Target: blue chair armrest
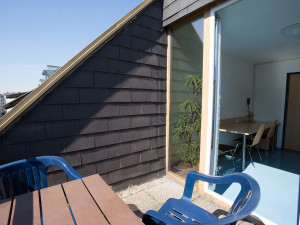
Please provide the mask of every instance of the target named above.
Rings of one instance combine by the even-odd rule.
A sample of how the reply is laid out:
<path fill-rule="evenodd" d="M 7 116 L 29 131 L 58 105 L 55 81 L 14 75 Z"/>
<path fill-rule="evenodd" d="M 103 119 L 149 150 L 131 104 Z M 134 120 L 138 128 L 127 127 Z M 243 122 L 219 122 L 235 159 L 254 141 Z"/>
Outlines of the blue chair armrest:
<path fill-rule="evenodd" d="M 187 225 L 195 225 L 190 221 L 201 221 L 203 225 L 227 225 L 237 221 L 243 219 L 252 213 L 259 203 L 260 197 L 260 189 L 258 183 L 249 175 L 241 173 L 237 173 L 221 177 L 204 175 L 194 171 L 192 171 L 187 176 L 186 182 L 183 195 L 181 199 L 169 199 L 161 208 L 158 212 L 151 210 L 145 214 L 146 223 L 149 216 L 151 217 L 167 224 L 178 225 L 186 224 Z M 220 219 L 203 210 L 210 215 L 202 214 L 200 208 L 194 205 L 191 201 L 194 185 L 197 180 L 217 184 L 224 184 L 239 183 L 241 187 L 240 193 L 234 202 L 228 216 Z M 178 211 L 180 215 L 172 214 L 173 210 Z M 185 222 L 184 223 L 177 218 L 181 219 L 181 215 L 189 219 L 182 218 Z M 150 219 L 150 224 L 152 224 Z"/>
<path fill-rule="evenodd" d="M 46 167 L 54 165 L 59 167 L 73 180 L 77 179 L 81 179 L 85 176 L 83 176 L 75 171 L 71 165 L 64 159 L 60 157 L 54 156 L 41 156 L 43 157 L 38 157 L 30 159 L 26 159 L 29 163 L 31 159 L 33 162 L 37 160 L 38 161 L 42 161 L 43 163 Z"/>
<path fill-rule="evenodd" d="M 227 183 L 229 184 L 235 182 L 241 184 L 241 190 L 233 205 L 232 209 L 230 211 L 228 216 L 213 222 L 209 223 L 205 223 L 206 225 L 221 224 L 229 224 L 233 222 L 244 218 L 251 214 L 257 206 L 259 202 L 260 198 L 260 189 L 258 184 L 251 176 L 242 173 L 238 173 L 220 177 L 216 176 L 210 176 L 198 173 L 199 172 L 191 171 L 187 176 L 184 192 L 182 198 L 191 199 L 195 182 L 198 180 L 210 183 L 219 184 L 223 184 Z M 247 200 L 247 204 L 244 205 L 243 201 L 243 197 L 248 196 Z M 251 186 L 251 191 L 249 194 L 245 190 Z"/>
<path fill-rule="evenodd" d="M 190 199 L 192 195 L 193 191 L 194 185 L 197 180 L 216 184 L 230 184 L 234 182 L 236 182 L 248 186 L 246 187 L 251 186 L 251 188 L 255 193 L 256 191 L 260 192 L 260 189 L 258 183 L 250 176 L 246 174 L 240 173 L 236 173 L 225 176 L 214 176 L 206 175 L 199 173 L 195 171 L 191 171 L 187 176 L 187 177 L 184 190 L 183 197 L 186 198 Z"/>
<path fill-rule="evenodd" d="M 182 198 L 191 199 L 194 187 L 196 181 L 202 181 L 211 182 L 213 179 L 214 178 L 197 172 L 195 171 L 191 171 L 187 176 L 185 185 L 184 190 L 184 192 Z"/>

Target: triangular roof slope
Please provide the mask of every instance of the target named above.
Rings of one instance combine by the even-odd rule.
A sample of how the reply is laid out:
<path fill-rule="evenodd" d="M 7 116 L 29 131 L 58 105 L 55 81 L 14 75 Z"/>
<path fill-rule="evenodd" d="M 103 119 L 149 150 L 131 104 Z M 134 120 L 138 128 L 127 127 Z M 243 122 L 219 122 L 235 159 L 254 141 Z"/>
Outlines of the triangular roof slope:
<path fill-rule="evenodd" d="M 156 0 L 139 10 L 134 17 L 112 34 L 106 37 L 101 45 L 70 68 L 62 68 L 71 71 L 64 74 L 60 71 L 55 75 L 58 80 L 43 89 L 38 88 L 42 93 L 32 102 L 17 116 L 15 121 L 11 121 L 6 129 L 0 136 L 0 165 L 21 159 L 45 155 L 55 155 L 63 157 L 70 162 L 74 169 L 85 176 L 98 173 L 115 189 L 128 187 L 128 184 L 136 184 L 165 174 L 166 94 L 166 84 L 167 34 L 162 25 L 163 5 L 163 0 Z M 49 186 L 67 181 L 67 176 L 63 172 L 51 169 L 47 175 Z M 29 98 L 25 101 L 26 105 L 32 98 Z"/>
<path fill-rule="evenodd" d="M 19 103 L 9 112 L 4 116 L 0 120 L 0 133 L 1 133 L 12 124 L 38 101 L 57 85 L 66 77 L 76 68 L 80 65 L 92 54 L 104 44 L 113 37 L 134 18 L 156 0 L 144 0 L 144 1 L 122 18 L 106 31 L 75 56 L 63 66 L 53 74 L 53 75 L 37 88 L 34 90 Z"/>

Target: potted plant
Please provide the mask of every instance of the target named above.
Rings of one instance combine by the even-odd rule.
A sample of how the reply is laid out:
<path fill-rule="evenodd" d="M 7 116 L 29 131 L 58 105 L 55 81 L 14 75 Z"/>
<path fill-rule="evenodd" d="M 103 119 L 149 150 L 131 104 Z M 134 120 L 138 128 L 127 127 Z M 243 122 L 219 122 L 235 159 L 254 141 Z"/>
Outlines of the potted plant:
<path fill-rule="evenodd" d="M 188 99 L 179 105 L 180 111 L 183 115 L 180 115 L 178 120 L 175 124 L 174 140 L 178 142 L 179 146 L 177 152 L 182 161 L 183 164 L 188 167 L 193 167 L 199 163 L 200 136 L 201 126 L 201 106 L 200 101 L 202 90 L 202 80 L 200 75 L 188 75 L 185 82 L 185 86 L 191 90 L 193 95 L 192 99 Z"/>

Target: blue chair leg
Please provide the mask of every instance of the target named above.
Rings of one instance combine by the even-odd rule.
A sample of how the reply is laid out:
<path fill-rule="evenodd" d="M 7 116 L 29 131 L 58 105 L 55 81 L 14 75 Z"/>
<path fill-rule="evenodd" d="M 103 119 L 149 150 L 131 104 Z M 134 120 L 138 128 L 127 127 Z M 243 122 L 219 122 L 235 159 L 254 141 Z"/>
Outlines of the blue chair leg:
<path fill-rule="evenodd" d="M 143 218 L 143 220 L 142 220 L 145 225 L 167 225 L 167 224 L 148 215 L 144 215 Z"/>

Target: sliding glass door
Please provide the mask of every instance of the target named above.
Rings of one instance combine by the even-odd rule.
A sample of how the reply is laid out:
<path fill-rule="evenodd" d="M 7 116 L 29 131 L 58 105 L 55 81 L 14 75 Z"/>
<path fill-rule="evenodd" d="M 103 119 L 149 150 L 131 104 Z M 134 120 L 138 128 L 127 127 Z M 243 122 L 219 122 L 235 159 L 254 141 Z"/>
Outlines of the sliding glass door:
<path fill-rule="evenodd" d="M 190 170 L 194 170 L 198 171 L 199 163 L 201 119 L 202 78 L 203 48 L 203 16 L 199 18 L 189 21 L 176 27 L 171 30 L 171 69 L 170 118 L 169 157 L 169 171 L 170 171 L 184 178 Z"/>
<path fill-rule="evenodd" d="M 216 175 L 218 168 L 217 169 L 218 161 L 219 137 L 220 115 L 220 106 L 221 94 L 220 96 L 221 88 L 221 84 L 220 86 L 221 80 L 221 21 L 217 14 L 216 16 L 215 14 L 215 35 L 214 42 L 215 40 L 214 47 L 215 45 L 214 52 L 214 93 L 213 116 L 213 121 L 212 144 L 210 162 L 210 169 L 209 174 L 214 175 Z"/>

